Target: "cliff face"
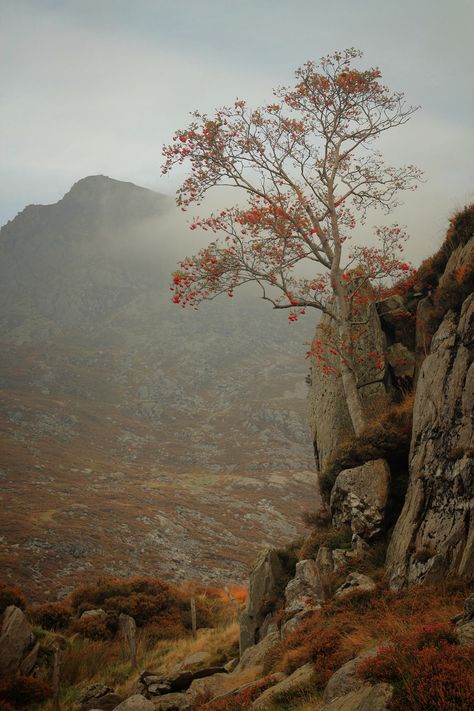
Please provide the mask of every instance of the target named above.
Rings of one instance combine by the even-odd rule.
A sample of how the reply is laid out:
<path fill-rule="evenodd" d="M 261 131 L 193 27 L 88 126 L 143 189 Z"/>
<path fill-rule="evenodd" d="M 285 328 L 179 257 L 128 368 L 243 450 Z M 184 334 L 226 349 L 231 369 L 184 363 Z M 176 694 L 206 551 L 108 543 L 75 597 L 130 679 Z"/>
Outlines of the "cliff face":
<path fill-rule="evenodd" d="M 399 587 L 406 583 L 437 581 L 450 574 L 470 577 L 474 572 L 474 527 L 473 522 L 474 486 L 473 431 L 474 374 L 473 356 L 474 334 L 474 294 L 464 301 L 460 315 L 450 311 L 443 320 L 432 341 L 430 353 L 424 361 L 417 381 L 413 418 L 413 431 L 410 455 L 410 478 L 405 504 L 392 536 L 387 557 L 387 571 L 392 587 Z"/>
<path fill-rule="evenodd" d="M 352 528 L 353 546 L 361 535 L 365 543 L 382 536 L 390 539 L 386 561 L 387 575 L 393 588 L 420 582 L 435 582 L 452 573 L 469 579 L 474 572 L 473 504 L 474 496 L 473 423 L 474 385 L 473 349 L 474 335 L 474 297 L 472 290 L 474 267 L 474 209 L 470 208 L 453 218 L 447 238 L 439 252 L 421 266 L 416 288 L 404 297 L 395 296 L 371 308 L 368 333 L 359 347 L 362 356 L 374 351 L 385 354 L 385 368 L 376 379 L 360 362 L 358 378 L 368 411 L 375 416 L 365 436 L 354 438 L 340 379 L 322 374 L 320 364 L 314 359 L 309 406 L 317 469 L 327 495 L 331 485 L 332 495 L 327 497 L 332 524 L 338 529 L 344 524 Z M 400 438 L 399 450 L 406 449 L 404 471 L 395 471 L 388 452 L 397 448 L 388 429 L 384 435 L 383 407 L 388 418 L 398 409 L 396 404 L 411 388 L 414 398 L 411 440 L 401 441 L 401 430 L 394 434 Z M 369 516 L 377 484 L 372 472 L 385 465 L 384 456 L 393 471 L 384 479 L 383 496 L 377 499 L 377 517 Z M 328 330 L 324 320 L 316 332 L 316 340 Z M 361 532 L 360 520 L 370 522 Z M 389 530 L 397 518 L 393 533 Z"/>

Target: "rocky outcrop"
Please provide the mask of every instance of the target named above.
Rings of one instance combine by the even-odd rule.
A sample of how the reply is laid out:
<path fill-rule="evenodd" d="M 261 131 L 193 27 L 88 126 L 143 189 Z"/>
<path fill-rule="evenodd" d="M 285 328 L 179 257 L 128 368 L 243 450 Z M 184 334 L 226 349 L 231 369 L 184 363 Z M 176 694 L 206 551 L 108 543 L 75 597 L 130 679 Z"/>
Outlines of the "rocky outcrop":
<path fill-rule="evenodd" d="M 385 460 L 379 459 L 365 463 L 361 466 L 342 471 L 337 477 L 331 495 L 330 503 L 333 523 L 338 528 L 346 524 L 351 526 L 352 533 L 368 541 L 382 532 L 389 492 L 390 478 L 390 470 Z"/>
<path fill-rule="evenodd" d="M 22 610 L 14 605 L 10 605 L 5 610 L 0 638 L 0 675 L 9 673 L 14 674 L 18 673 L 29 674 L 35 665 L 39 649 L 39 644 L 35 643 L 35 639 L 28 621 Z"/>
<path fill-rule="evenodd" d="M 473 427 L 472 410 L 474 399 L 474 371 L 472 352 L 474 341 L 474 294 L 464 302 L 460 315 L 450 312 L 444 318 L 432 341 L 430 353 L 422 365 L 418 380 L 414 405 L 412 441 L 410 455 L 410 478 L 404 506 L 393 533 L 387 556 L 387 572 L 392 588 L 423 581 L 436 582 L 451 573 L 470 578 L 474 572 L 474 518 L 473 513 L 474 491 Z"/>
<path fill-rule="evenodd" d="M 313 355 L 311 385 L 308 401 L 309 407 L 309 422 L 313 438 L 317 469 L 322 472 L 336 452 L 339 445 L 354 434 L 340 377 L 323 373 L 322 364 L 317 355 Z M 371 304 L 362 309 L 360 320 L 368 321 L 363 335 L 356 338 L 355 343 L 358 385 L 367 412 L 380 411 L 386 401 L 385 376 L 385 368 L 378 368 L 373 358 L 368 357 L 370 353 L 384 354 L 386 341 L 375 305 Z M 328 317 L 324 316 L 317 328 L 312 348 L 314 354 L 316 342 L 331 340 L 331 324 Z M 323 356 L 324 363 L 337 369 L 337 363 L 331 361 L 331 355 L 323 349 Z"/>
<path fill-rule="evenodd" d="M 282 591 L 282 585 L 285 575 L 281 562 L 276 550 L 268 548 L 262 551 L 258 557 L 250 576 L 248 601 L 247 606 L 240 619 L 240 654 L 242 655 L 247 648 L 258 643 L 268 631 L 271 618 L 270 609 L 272 604 Z"/>
<path fill-rule="evenodd" d="M 317 563 L 313 560 L 304 560 L 297 563 L 295 575 L 285 588 L 285 611 L 281 628 L 283 637 L 292 631 L 304 618 L 308 614 L 321 607 L 321 604 L 325 598 L 323 583 Z"/>

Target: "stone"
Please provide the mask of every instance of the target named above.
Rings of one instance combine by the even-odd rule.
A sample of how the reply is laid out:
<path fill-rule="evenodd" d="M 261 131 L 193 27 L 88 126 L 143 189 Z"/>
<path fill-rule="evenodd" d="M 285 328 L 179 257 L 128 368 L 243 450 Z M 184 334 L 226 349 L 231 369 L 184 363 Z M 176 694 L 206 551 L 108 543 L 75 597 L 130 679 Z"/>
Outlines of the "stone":
<path fill-rule="evenodd" d="M 255 680 L 248 683 L 242 684 L 241 683 L 237 686 L 218 695 L 212 698 L 212 702 L 220 701 L 233 696 L 237 695 L 241 693 L 247 689 L 252 688 L 256 684 L 258 680 Z M 282 672 L 276 672 L 271 675 L 271 679 L 272 683 L 278 683 L 287 676 Z"/>
<path fill-rule="evenodd" d="M 280 641 L 280 634 L 277 632 L 273 632 L 265 637 L 262 641 L 252 647 L 247 648 L 241 657 L 239 663 L 236 668 L 234 673 L 240 672 L 250 667 L 257 666 L 262 666 L 266 655 L 271 648 Z"/>
<path fill-rule="evenodd" d="M 357 675 L 357 666 L 361 660 L 369 656 L 376 656 L 379 647 L 375 647 L 370 650 L 356 657 L 345 664 L 334 673 L 329 680 L 324 690 L 323 699 L 326 703 L 333 701 L 334 699 L 348 694 L 359 689 L 364 685 L 364 681 Z"/>
<path fill-rule="evenodd" d="M 227 662 L 224 666 L 224 668 L 228 673 L 232 673 L 237 666 L 239 662 L 239 658 L 235 657 Z"/>
<path fill-rule="evenodd" d="M 465 623 L 456 628 L 456 633 L 458 636 L 461 645 L 466 646 L 474 645 L 474 620 L 469 622 Z"/>
<path fill-rule="evenodd" d="M 229 680 L 231 675 L 225 674 L 217 674 L 212 676 L 194 680 L 189 688 L 187 692 L 190 702 L 204 694 L 209 697 L 212 698 L 225 691 L 229 690 Z M 234 688 L 238 688 L 242 682 L 238 677 L 234 684 Z"/>
<path fill-rule="evenodd" d="M 372 579 L 365 575 L 360 573 L 355 572 L 349 574 L 344 582 L 336 591 L 334 597 L 341 598 L 354 592 L 363 593 L 371 593 L 376 589 L 376 585 Z"/>
<path fill-rule="evenodd" d="M 334 566 L 332 550 L 324 546 L 321 546 L 318 551 L 316 558 L 316 563 L 317 567 L 322 579 L 329 578 L 334 571 Z"/>
<path fill-rule="evenodd" d="M 29 675 L 33 670 L 36 664 L 40 647 L 40 643 L 36 642 L 31 650 L 26 655 L 22 660 L 20 664 L 19 671 L 20 675 Z"/>
<path fill-rule="evenodd" d="M 349 524 L 354 535 L 359 536 L 365 540 L 369 540 L 380 534 L 383 529 L 389 492 L 390 478 L 390 470 L 387 463 L 383 458 L 367 462 L 360 466 L 341 471 L 337 477 L 331 493 L 330 503 L 333 525 L 339 528 Z"/>
<path fill-rule="evenodd" d="M 414 347 L 415 329 L 411 312 L 407 309 L 402 296 L 397 294 L 392 294 L 376 304 L 377 309 L 384 332 L 391 343 L 397 342 L 401 343 L 410 349 Z"/>
<path fill-rule="evenodd" d="M 81 693 L 78 699 L 77 707 L 79 711 L 90 711 L 93 709 L 99 709 L 102 711 L 112 711 L 123 701 L 123 697 L 116 694 L 112 688 L 100 683 L 96 683 L 85 688 Z"/>
<path fill-rule="evenodd" d="M 140 694 L 136 694 L 128 698 L 115 707 L 116 711 L 155 711 L 155 705 L 150 701 Z"/>
<path fill-rule="evenodd" d="M 21 609 L 13 605 L 9 605 L 5 610 L 0 638 L 0 673 L 4 674 L 11 673 L 17 673 L 20 669 L 21 662 L 25 656 L 29 657 L 29 651 L 34 641 L 34 636 L 32 632 L 31 627 L 25 615 Z M 32 667 L 37 662 L 35 657 Z"/>
<path fill-rule="evenodd" d="M 171 693 L 160 697 L 153 702 L 155 711 L 180 711 L 189 707 L 191 702 L 188 692 L 181 693 L 177 693 Z"/>
<path fill-rule="evenodd" d="M 285 589 L 285 611 L 282 620 L 282 637 L 284 637 L 303 621 L 304 617 L 308 614 L 320 608 L 325 596 L 323 584 L 316 561 L 310 559 L 297 562 L 296 569 L 294 578 L 289 582 Z"/>
<path fill-rule="evenodd" d="M 469 579 L 474 573 L 474 475 L 472 406 L 474 401 L 474 364 L 471 359 L 474 340 L 474 295 L 470 295 L 463 304 L 460 315 L 448 311 L 433 338 L 429 355 L 425 359 L 419 373 L 414 403 L 412 440 L 410 454 L 408 487 L 404 505 L 393 532 L 387 554 L 386 569 L 391 588 L 398 589 L 405 585 L 426 582 L 435 584 L 448 576 L 455 575 Z"/>
<path fill-rule="evenodd" d="M 179 668 L 185 670 L 192 670 L 196 668 L 202 667 L 206 662 L 208 662 L 211 656 L 209 652 L 203 651 L 199 651 L 192 654 L 187 657 L 180 663 Z"/>
<path fill-rule="evenodd" d="M 295 577 L 288 583 L 285 589 L 285 611 L 289 614 L 296 612 L 319 608 L 325 597 L 322 581 L 317 564 L 313 559 L 299 561 L 296 565 Z"/>
<path fill-rule="evenodd" d="M 255 711 L 264 709 L 273 702 L 285 701 L 285 697 L 292 699 L 306 692 L 312 685 L 314 672 L 311 664 L 306 664 L 293 672 L 293 673 L 266 690 L 254 701 L 250 708 Z"/>
<path fill-rule="evenodd" d="M 335 699 L 329 703 L 320 707 L 317 711 L 388 711 L 388 705 L 392 698 L 393 694 L 393 687 L 388 684 L 383 683 L 370 686 L 364 686 L 359 689 L 341 697 Z"/>
<path fill-rule="evenodd" d="M 276 550 L 268 547 L 260 553 L 250 576 L 247 607 L 240 617 L 240 656 L 248 648 L 259 642 L 262 638 L 261 629 L 268 615 L 268 603 L 281 592 L 281 584 L 285 574 Z"/>
<path fill-rule="evenodd" d="M 81 616 L 81 619 L 86 619 L 91 618 L 99 620 L 104 620 L 107 618 L 107 614 L 104 610 L 99 608 L 100 609 L 96 609 L 88 610 L 84 611 Z"/>
<path fill-rule="evenodd" d="M 397 342 L 387 348 L 385 352 L 386 359 L 396 379 L 409 387 L 414 377 L 415 371 L 415 355 L 406 346 L 401 343 Z"/>

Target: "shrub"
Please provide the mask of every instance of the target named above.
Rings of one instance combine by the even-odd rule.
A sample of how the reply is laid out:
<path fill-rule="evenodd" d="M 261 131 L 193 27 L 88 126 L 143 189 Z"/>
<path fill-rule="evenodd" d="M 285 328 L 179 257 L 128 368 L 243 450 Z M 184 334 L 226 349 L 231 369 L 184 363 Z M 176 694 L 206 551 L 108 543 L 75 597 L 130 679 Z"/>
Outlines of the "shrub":
<path fill-rule="evenodd" d="M 72 629 L 73 631 L 90 640 L 111 640 L 116 632 L 116 620 L 110 620 L 110 618 L 104 618 L 92 616 L 90 617 L 82 618 L 73 623 Z"/>
<path fill-rule="evenodd" d="M 52 690 L 51 686 L 43 681 L 27 676 L 18 676 L 0 681 L 0 698 L 3 702 L 11 705 L 14 709 L 27 707 L 28 708 L 43 701 L 52 696 Z"/>
<path fill-rule="evenodd" d="M 26 604 L 26 600 L 23 594 L 18 588 L 2 583 L 0 583 L 0 614 L 2 614 L 8 606 L 13 605 L 25 610 Z"/>
<path fill-rule="evenodd" d="M 395 689 L 391 707 L 392 711 L 465 711 L 474 708 L 474 647 L 460 647 L 450 627 L 440 625 L 422 628 L 411 635 L 406 633 L 396 636 L 391 644 L 379 648 L 377 655 L 362 660 L 358 666 L 358 673 L 364 680 L 390 682 Z"/>
<path fill-rule="evenodd" d="M 47 604 L 32 606 L 28 611 L 30 617 L 34 624 L 39 625 L 45 629 L 52 630 L 62 629 L 68 626 L 72 617 L 72 611 L 69 606 L 63 603 L 45 603 Z"/>
<path fill-rule="evenodd" d="M 317 614 L 310 616 L 300 625 L 284 640 L 273 653 L 274 657 L 272 661 L 275 663 L 275 657 L 279 658 L 275 666 L 288 674 L 305 664 L 312 661 L 315 675 L 315 687 L 319 689 L 323 688 L 332 674 L 349 659 L 351 655 L 343 652 L 341 645 L 342 635 L 337 629 L 326 626 L 323 618 Z"/>
<path fill-rule="evenodd" d="M 340 528 L 335 528 L 315 529 L 305 540 L 299 552 L 299 556 L 300 560 L 311 558 L 315 559 L 320 547 L 326 547 L 331 550 L 340 549 L 346 550 L 351 547 L 352 533 L 351 527 L 345 525 Z"/>

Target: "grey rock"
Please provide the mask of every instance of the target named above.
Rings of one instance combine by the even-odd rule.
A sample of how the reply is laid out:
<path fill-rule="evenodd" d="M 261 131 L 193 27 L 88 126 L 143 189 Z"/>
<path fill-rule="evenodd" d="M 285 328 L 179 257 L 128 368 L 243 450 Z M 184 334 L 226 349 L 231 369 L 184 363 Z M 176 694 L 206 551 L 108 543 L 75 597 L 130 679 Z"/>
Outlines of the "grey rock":
<path fill-rule="evenodd" d="M 341 471 L 335 482 L 331 495 L 330 503 L 333 523 L 336 527 L 341 527 L 346 524 L 350 525 L 353 533 L 367 540 L 375 537 L 382 531 L 385 517 L 385 513 L 388 500 L 390 479 L 390 470 L 384 458 L 367 462 L 361 466 Z"/>
<path fill-rule="evenodd" d="M 393 694 L 393 687 L 388 684 L 383 683 L 370 686 L 365 686 L 344 696 L 335 699 L 319 708 L 318 711 L 387 711 L 389 702 L 391 701 Z"/>
<path fill-rule="evenodd" d="M 324 691 L 323 698 L 326 703 L 330 702 L 339 697 L 344 696 L 360 688 L 364 685 L 364 681 L 357 675 L 357 666 L 361 660 L 369 656 L 377 655 L 378 647 L 375 647 L 370 650 L 349 661 L 334 673 L 329 680 Z"/>
<path fill-rule="evenodd" d="M 91 618 L 101 620 L 105 620 L 107 617 L 107 613 L 102 609 L 95 609 L 91 610 L 87 610 L 82 613 L 81 618 L 82 619 L 87 619 Z"/>
<path fill-rule="evenodd" d="M 128 698 L 115 707 L 116 711 L 155 711 L 155 705 L 150 701 L 140 694 L 136 694 Z"/>
<path fill-rule="evenodd" d="M 466 646 L 474 645 L 474 620 L 469 622 L 465 623 L 456 628 L 456 633 L 458 636 L 461 645 Z"/>
<path fill-rule="evenodd" d="M 288 584 L 285 590 L 285 612 L 282 621 L 282 637 L 286 637 L 292 630 L 302 622 L 306 615 L 320 608 L 325 596 L 323 584 L 317 563 L 313 560 L 305 560 L 297 562 L 295 576 Z"/>
<path fill-rule="evenodd" d="M 435 583 L 449 575 L 457 575 L 468 578 L 474 573 L 474 459 L 472 455 L 473 429 L 472 409 L 474 400 L 474 365 L 472 361 L 472 349 L 474 342 L 474 294 L 464 301 L 460 317 L 449 311 L 432 340 L 430 353 L 420 369 L 414 404 L 412 440 L 410 454 L 410 475 L 407 493 L 403 509 L 395 527 L 387 553 L 387 573 L 392 588 L 398 589 L 404 585 L 426 581 Z"/>
<path fill-rule="evenodd" d="M 247 648 L 242 655 L 234 673 L 238 673 L 250 667 L 263 665 L 265 657 L 268 652 L 280 639 L 280 634 L 277 632 L 273 632 L 268 635 L 256 645 Z"/>
<path fill-rule="evenodd" d="M 19 669 L 20 674 L 25 675 L 29 675 L 33 670 L 36 664 L 40 647 L 40 643 L 36 642 L 31 650 L 24 657 L 21 661 Z"/>
<path fill-rule="evenodd" d="M 408 383 L 410 383 L 414 377 L 415 371 L 415 355 L 406 346 L 401 343 L 397 342 L 387 348 L 385 353 L 386 359 L 391 368 L 394 375 L 398 380 L 402 379 Z"/>
<path fill-rule="evenodd" d="M 341 598 L 353 592 L 366 592 L 370 593 L 376 589 L 376 585 L 372 579 L 365 575 L 360 573 L 350 573 L 343 584 L 336 591 L 334 597 Z"/>
<path fill-rule="evenodd" d="M 77 708 L 80 711 L 90 711 L 93 709 L 99 709 L 102 711 L 112 711 L 123 701 L 123 697 L 116 694 L 112 688 L 100 683 L 96 683 L 85 688 L 80 695 L 78 699 Z"/>
<path fill-rule="evenodd" d="M 22 610 L 12 604 L 5 609 L 0 639 L 0 673 L 18 673 L 22 661 L 25 656 L 30 656 L 28 653 L 34 641 L 34 637 L 31 630 L 31 627 Z"/>
<path fill-rule="evenodd" d="M 260 553 L 250 576 L 248 601 L 247 606 L 240 619 L 240 655 L 244 653 L 246 649 L 259 642 L 262 638 L 261 631 L 262 626 L 268 613 L 266 607 L 268 603 L 281 589 L 281 582 L 284 576 L 284 572 L 276 550 L 268 547 Z"/>
<path fill-rule="evenodd" d="M 180 711 L 189 707 L 191 701 L 187 692 L 183 693 L 171 693 L 160 697 L 153 702 L 155 711 Z"/>
<path fill-rule="evenodd" d="M 285 695 L 292 699 L 307 692 L 312 685 L 314 672 L 311 664 L 308 663 L 294 671 L 293 673 L 265 691 L 255 700 L 251 706 L 252 711 L 263 710 L 273 702 L 277 702 L 285 699 Z"/>

